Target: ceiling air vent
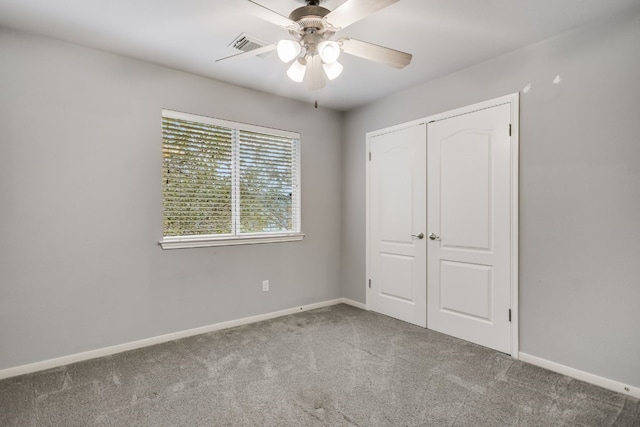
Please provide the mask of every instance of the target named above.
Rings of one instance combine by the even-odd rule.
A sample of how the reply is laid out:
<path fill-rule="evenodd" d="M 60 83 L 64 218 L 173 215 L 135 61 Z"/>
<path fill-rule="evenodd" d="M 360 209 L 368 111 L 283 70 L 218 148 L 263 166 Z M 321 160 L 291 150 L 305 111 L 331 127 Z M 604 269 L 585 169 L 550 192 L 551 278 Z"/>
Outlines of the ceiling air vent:
<path fill-rule="evenodd" d="M 266 41 L 245 33 L 242 33 L 228 45 L 233 48 L 234 48 L 243 52 L 247 52 L 272 44 Z M 267 52 L 256 56 L 264 58 L 268 56 L 273 52 Z"/>

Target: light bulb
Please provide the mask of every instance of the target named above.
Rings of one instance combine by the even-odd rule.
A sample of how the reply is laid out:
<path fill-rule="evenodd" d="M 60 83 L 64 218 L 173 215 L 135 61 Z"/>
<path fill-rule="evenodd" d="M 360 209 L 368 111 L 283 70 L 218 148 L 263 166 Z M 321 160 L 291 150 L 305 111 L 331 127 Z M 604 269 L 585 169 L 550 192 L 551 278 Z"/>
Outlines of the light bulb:
<path fill-rule="evenodd" d="M 306 65 L 302 61 L 304 59 L 300 58 L 294 62 L 288 69 L 287 74 L 292 80 L 299 83 L 303 81 L 305 75 L 306 69 Z"/>
<path fill-rule="evenodd" d="M 343 66 L 337 61 L 330 64 L 324 64 L 323 67 L 328 79 L 333 80 L 339 76 L 342 72 L 343 70 Z"/>
<path fill-rule="evenodd" d="M 318 53 L 325 64 L 331 64 L 337 61 L 340 55 L 340 47 L 337 42 L 333 41 L 322 41 L 318 46 Z"/>
<path fill-rule="evenodd" d="M 277 43 L 277 52 L 279 57 L 283 62 L 288 63 L 299 55 L 301 51 L 301 46 L 298 42 L 291 40 L 282 40 Z"/>

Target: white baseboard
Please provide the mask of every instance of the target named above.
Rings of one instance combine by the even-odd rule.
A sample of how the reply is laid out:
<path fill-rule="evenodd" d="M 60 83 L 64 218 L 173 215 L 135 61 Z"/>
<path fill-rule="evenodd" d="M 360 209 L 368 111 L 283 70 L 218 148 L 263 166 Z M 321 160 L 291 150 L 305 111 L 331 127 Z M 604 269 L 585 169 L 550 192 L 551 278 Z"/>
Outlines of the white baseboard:
<path fill-rule="evenodd" d="M 61 357 L 0 370 L 0 379 L 12 377 L 44 370 L 92 359 L 111 355 L 179 339 L 210 332 L 258 322 L 276 318 L 300 312 L 326 307 L 343 303 L 363 309 L 367 308 L 362 304 L 344 297 L 331 300 L 259 315 L 214 324 L 210 325 L 163 335 L 103 348 Z"/>
<path fill-rule="evenodd" d="M 632 396 L 636 398 L 640 398 L 640 388 L 632 386 L 613 380 L 596 375 L 554 362 L 524 353 L 520 352 L 519 357 L 520 360 L 576 379 L 608 389 L 617 392 Z"/>
<path fill-rule="evenodd" d="M 341 303 L 347 304 L 363 310 L 368 310 L 367 305 L 362 303 L 346 298 L 341 298 Z"/>

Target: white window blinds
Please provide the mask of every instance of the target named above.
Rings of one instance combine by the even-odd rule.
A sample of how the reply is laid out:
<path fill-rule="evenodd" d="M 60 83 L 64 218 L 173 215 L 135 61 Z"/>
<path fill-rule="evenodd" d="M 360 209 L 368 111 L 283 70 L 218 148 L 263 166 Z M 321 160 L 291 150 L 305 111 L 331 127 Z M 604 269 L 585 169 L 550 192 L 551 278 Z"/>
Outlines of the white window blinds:
<path fill-rule="evenodd" d="M 297 144 L 293 143 L 290 138 L 267 134 L 240 130 L 239 135 L 239 216 L 239 229 L 241 233 L 272 232 L 278 232 L 296 230 L 298 222 L 297 197 L 294 197 L 294 189 L 297 185 L 298 168 L 297 161 Z"/>
<path fill-rule="evenodd" d="M 240 239 L 300 233 L 300 177 L 299 134 L 164 110 L 162 122 L 163 138 L 163 242 L 204 239 Z"/>

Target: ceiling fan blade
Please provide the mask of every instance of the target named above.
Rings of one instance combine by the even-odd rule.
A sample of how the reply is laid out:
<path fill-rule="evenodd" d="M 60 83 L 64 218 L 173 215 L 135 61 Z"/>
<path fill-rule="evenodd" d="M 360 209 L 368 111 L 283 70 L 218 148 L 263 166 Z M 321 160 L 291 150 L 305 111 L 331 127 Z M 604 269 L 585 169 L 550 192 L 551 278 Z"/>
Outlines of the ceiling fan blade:
<path fill-rule="evenodd" d="M 354 39 L 345 38 L 345 39 L 338 40 L 343 52 L 369 60 L 391 66 L 397 68 L 403 68 L 411 62 L 412 55 L 407 53 Z"/>
<path fill-rule="evenodd" d="M 229 61 L 237 59 L 243 59 L 256 56 L 276 50 L 277 46 L 276 44 L 272 44 L 246 52 L 241 53 L 222 58 L 216 60 L 215 62 L 225 61 Z"/>
<path fill-rule="evenodd" d="M 286 29 L 295 30 L 299 29 L 299 24 L 280 14 L 252 0 L 243 1 L 235 0 L 238 5 L 242 7 L 257 17 Z"/>
<path fill-rule="evenodd" d="M 348 0 L 336 8 L 325 17 L 326 22 L 336 29 L 342 29 L 374 13 L 400 0 Z"/>

